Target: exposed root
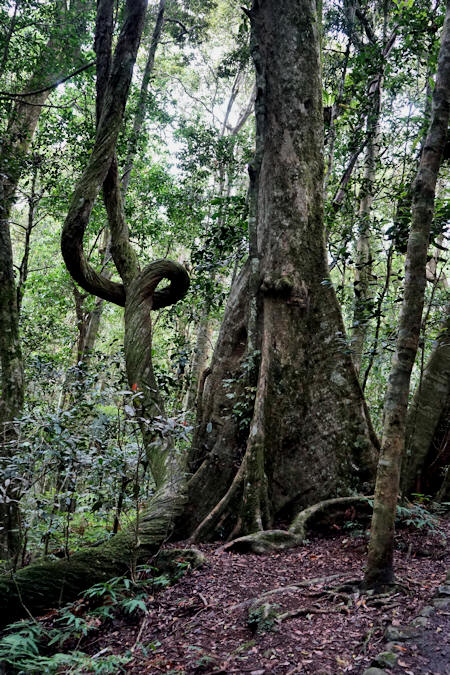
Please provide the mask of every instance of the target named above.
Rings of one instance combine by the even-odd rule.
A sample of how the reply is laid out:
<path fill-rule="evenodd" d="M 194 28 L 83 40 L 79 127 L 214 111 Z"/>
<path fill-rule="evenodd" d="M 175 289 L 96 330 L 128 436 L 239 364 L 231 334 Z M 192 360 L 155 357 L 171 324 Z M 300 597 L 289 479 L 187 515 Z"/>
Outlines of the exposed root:
<path fill-rule="evenodd" d="M 190 542 L 200 541 L 207 538 L 214 529 L 219 521 L 224 515 L 229 505 L 239 490 L 243 489 L 243 485 L 245 474 L 245 456 L 240 467 L 234 478 L 232 483 L 226 494 L 222 498 L 197 527 L 188 540 Z"/>
<path fill-rule="evenodd" d="M 328 614 L 331 612 L 341 612 L 348 613 L 348 608 L 344 606 L 339 607 L 323 609 L 308 607 L 302 607 L 282 613 L 276 614 L 275 620 L 278 624 L 286 620 L 300 616 L 304 616 L 310 614 Z"/>
<path fill-rule="evenodd" d="M 314 578 L 307 580 L 303 580 L 295 584 L 292 584 L 288 586 L 275 588 L 265 592 L 256 598 L 252 598 L 236 605 L 231 606 L 228 611 L 231 611 L 242 608 L 249 605 L 257 605 L 265 602 L 266 599 L 278 594 L 291 593 L 298 592 L 299 589 L 306 588 L 313 585 L 320 584 L 330 581 L 342 576 L 341 574 L 335 574 L 327 576 Z"/>
<path fill-rule="evenodd" d="M 280 623 L 286 620 L 300 616 L 306 616 L 310 614 L 327 614 L 331 612 L 342 612 L 348 614 L 352 611 L 352 607 L 362 607 L 368 611 L 374 611 L 374 607 L 394 608 L 398 603 L 392 603 L 393 596 L 389 592 L 378 595 L 360 595 L 358 586 L 351 586 L 352 593 L 345 593 L 340 590 L 342 586 L 334 588 L 324 587 L 316 593 L 310 593 L 305 596 L 309 598 L 317 596 L 332 602 L 333 606 L 321 607 L 317 604 L 299 607 L 288 611 L 278 612 L 279 606 L 276 602 L 276 598 L 283 595 L 298 593 L 302 589 L 333 580 L 343 575 L 336 574 L 330 576 L 311 579 L 287 586 L 275 588 L 265 592 L 256 598 L 251 599 L 241 604 L 230 607 L 229 611 L 249 606 L 248 613 L 248 622 L 251 628 L 259 632 L 273 628 L 276 623 Z"/>
<path fill-rule="evenodd" d="M 289 528 L 290 532 L 304 539 L 309 528 L 314 524 L 321 523 L 319 522 L 330 518 L 330 512 L 337 514 L 344 512 L 353 507 L 358 506 L 361 511 L 363 509 L 369 513 L 372 509 L 369 504 L 368 500 L 373 498 L 373 496 L 351 496 L 335 498 L 323 501 L 309 507 L 300 512 L 295 518 Z"/>
<path fill-rule="evenodd" d="M 350 610 L 347 606 L 343 605 L 336 606 L 332 608 L 322 608 L 315 606 L 304 606 L 291 610 L 282 612 L 278 612 L 279 606 L 278 604 L 267 602 L 259 602 L 259 598 L 256 602 L 251 605 L 248 611 L 248 625 L 254 631 L 260 633 L 274 628 L 275 624 L 279 624 L 286 620 L 300 616 L 307 616 L 313 614 L 328 614 L 331 612 L 344 612 L 348 614 Z"/>
<path fill-rule="evenodd" d="M 301 544 L 303 540 L 295 535 L 283 530 L 267 530 L 240 537 L 224 545 L 220 550 L 224 550 L 245 553 L 243 552 L 264 553 L 275 551 L 285 550 Z"/>
<path fill-rule="evenodd" d="M 221 550 L 240 552 L 266 553 L 272 551 L 285 550 L 302 544 L 309 529 L 318 524 L 322 524 L 356 506 L 368 512 L 372 509 L 367 501 L 372 497 L 358 496 L 331 499 L 320 502 L 300 512 L 293 521 L 288 531 L 280 530 L 267 530 L 240 537 L 226 544 Z"/>

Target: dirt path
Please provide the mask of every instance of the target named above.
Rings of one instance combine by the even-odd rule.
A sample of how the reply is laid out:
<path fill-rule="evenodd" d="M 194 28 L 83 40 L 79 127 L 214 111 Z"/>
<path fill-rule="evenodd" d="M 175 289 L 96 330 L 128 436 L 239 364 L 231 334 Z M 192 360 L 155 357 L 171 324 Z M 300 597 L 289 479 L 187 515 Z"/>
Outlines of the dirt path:
<path fill-rule="evenodd" d="M 266 555 L 241 555 L 222 552 L 211 546 L 200 547 L 207 558 L 206 566 L 187 575 L 174 586 L 149 599 L 149 613 L 135 625 L 118 619 L 86 649 L 94 653 L 109 645 L 118 654 L 132 648 L 134 657 L 126 671 L 133 674 L 150 673 L 224 673 L 337 675 L 341 673 L 363 673 L 386 643 L 385 630 L 387 626 L 404 626 L 417 616 L 422 608 L 431 603 L 450 566 L 450 553 L 443 537 L 405 530 L 399 534 L 395 568 L 403 590 L 388 597 L 373 598 L 356 593 L 334 592 L 333 588 L 351 579 L 360 578 L 366 554 L 366 539 L 338 532 L 332 537 L 317 539 L 288 552 Z M 400 655 L 394 673 L 445 675 L 449 673 L 449 610 L 441 610 L 431 618 L 420 641 L 396 648 Z M 269 607 L 253 616 L 253 624 L 249 622 L 249 608 L 253 599 L 270 590 L 296 584 L 301 586 L 265 597 Z M 442 525 L 450 541 L 450 521 Z M 299 613 L 280 620 L 273 616 L 288 613 Z M 304 581 L 324 578 L 311 584 Z"/>

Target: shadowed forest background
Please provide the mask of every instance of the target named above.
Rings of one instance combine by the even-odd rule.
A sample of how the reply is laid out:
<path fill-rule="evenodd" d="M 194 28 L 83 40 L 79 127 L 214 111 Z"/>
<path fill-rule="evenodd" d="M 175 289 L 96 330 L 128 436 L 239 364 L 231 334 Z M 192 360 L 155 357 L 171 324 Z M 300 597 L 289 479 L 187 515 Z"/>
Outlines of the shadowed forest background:
<path fill-rule="evenodd" d="M 368 528 L 379 467 L 365 588 L 393 583 L 394 520 L 399 517 L 429 528 L 450 504 L 449 394 L 450 368 L 448 281 L 449 163 L 448 127 L 450 60 L 449 5 L 438 1 L 329 2 L 295 1 L 174 0 L 114 2 L 6 0 L 0 4 L 0 328 L 1 386 L 0 413 L 0 588 L 9 621 L 73 599 L 90 585 L 136 571 L 168 541 L 232 543 L 232 550 L 266 553 L 298 546 L 321 518 L 359 513 Z"/>

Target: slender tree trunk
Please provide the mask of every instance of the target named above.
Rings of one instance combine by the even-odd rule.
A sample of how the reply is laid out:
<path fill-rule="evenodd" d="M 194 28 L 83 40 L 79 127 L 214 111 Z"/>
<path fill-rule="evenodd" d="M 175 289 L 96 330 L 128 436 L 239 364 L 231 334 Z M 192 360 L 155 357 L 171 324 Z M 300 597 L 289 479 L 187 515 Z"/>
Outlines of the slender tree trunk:
<path fill-rule="evenodd" d="M 185 409 L 190 410 L 195 408 L 197 400 L 197 396 L 200 379 L 202 374 L 207 367 L 211 352 L 211 342 L 213 329 L 213 325 L 210 316 L 210 309 L 207 303 L 203 309 L 198 328 L 196 342 L 189 377 L 189 385 L 187 393 Z"/>
<path fill-rule="evenodd" d="M 396 40 L 398 27 L 395 27 L 391 35 L 386 39 L 380 55 L 382 66 L 379 72 L 378 71 L 368 85 L 368 100 L 367 125 L 371 130 L 372 134 L 377 128 L 370 123 L 373 118 L 373 107 L 379 116 L 379 105 L 381 98 L 381 87 L 383 79 L 385 64 L 389 55 L 392 50 Z M 346 169 L 344 172 L 332 201 L 333 210 L 336 211 L 341 207 L 346 193 L 346 189 L 348 185 L 357 161 L 361 153 L 369 142 L 371 138 L 371 134 L 367 134 L 363 140 L 355 150 L 350 158 Z M 370 29 L 367 23 L 365 26 L 369 28 L 369 33 L 372 44 L 376 46 L 376 39 L 374 34 Z M 359 129 L 362 129 L 364 122 L 360 123 Z M 358 9 L 356 14 L 359 16 Z M 378 116 L 375 116 L 375 122 Z"/>
<path fill-rule="evenodd" d="M 0 424 L 0 459 L 4 481 L 0 495 L 0 557 L 4 559 L 15 558 L 20 549 L 20 543 L 18 498 L 20 489 L 15 472 L 8 471 L 9 460 L 14 450 L 14 419 L 21 415 L 24 398 L 24 374 L 19 332 L 19 315 L 10 236 L 8 223 L 4 221 L 0 225 L 0 351 L 1 377 Z"/>
<path fill-rule="evenodd" d="M 22 103 L 16 103 L 0 152 L 0 347 L 1 375 L 0 424 L 0 455 L 3 463 L 9 463 L 8 459 L 13 452 L 14 432 L 13 419 L 21 415 L 24 399 L 24 371 L 19 332 L 19 296 L 16 284 L 9 221 L 18 182 L 21 174 L 22 160 L 28 149 L 37 124 L 42 104 L 48 96 L 47 92 L 32 97 L 33 106 Z M 19 529 L 20 517 L 18 501 L 20 490 L 16 475 L 5 473 L 5 479 L 11 482 L 0 499 L 0 557 L 15 560 L 20 550 L 20 534 Z"/>
<path fill-rule="evenodd" d="M 332 172 L 334 159 L 334 151 L 337 131 L 336 124 L 336 119 L 343 96 L 348 64 L 353 37 L 355 14 L 355 9 L 354 4 L 350 2 L 347 6 L 346 11 L 346 30 L 348 37 L 339 84 L 336 100 L 331 106 L 329 126 L 329 130 L 326 141 L 328 148 L 325 174 L 324 177 L 324 201 L 327 197 L 328 183 Z"/>
<path fill-rule="evenodd" d="M 198 389 L 202 379 L 202 375 L 205 371 L 211 354 L 211 340 L 213 329 L 213 325 L 210 315 L 210 304 L 207 300 L 198 325 L 197 339 L 191 366 L 191 372 L 185 407 L 186 410 L 195 409 L 197 402 Z M 232 137 L 237 134 L 252 112 L 256 89 L 256 84 L 253 90 L 249 102 L 240 113 L 237 124 L 233 127 L 229 127 L 229 118 L 238 93 L 241 80 L 242 72 L 238 71 L 233 84 L 219 138 L 224 138 L 229 130 L 228 136 Z M 220 167 L 218 181 L 218 197 L 229 197 L 232 189 L 229 178 L 224 175 L 223 167 Z M 217 224 L 218 229 L 224 224 L 225 215 L 221 214 Z M 215 188 L 217 175 L 214 181 Z"/>
<path fill-rule="evenodd" d="M 148 53 L 139 96 L 137 108 L 134 117 L 133 126 L 128 144 L 127 155 L 125 162 L 125 170 L 121 180 L 123 193 L 127 192 L 132 169 L 135 159 L 138 147 L 139 138 L 141 133 L 145 118 L 150 80 L 153 71 L 156 52 L 161 36 L 163 28 L 166 0 L 159 0 L 158 11 Z"/>
<path fill-rule="evenodd" d="M 4 38 L 4 44 L 2 56 L 0 63 L 0 73 L 3 72 L 8 60 L 9 54 L 9 49 L 11 38 L 14 33 L 16 24 L 17 16 L 17 11 L 20 5 L 21 0 L 16 0 L 14 7 L 14 11 L 10 21 L 9 27 L 6 34 Z"/>
<path fill-rule="evenodd" d="M 434 90 L 430 127 L 422 154 L 417 176 L 413 185 L 412 223 L 406 258 L 404 296 L 400 316 L 396 350 L 392 363 L 385 403 L 382 448 L 378 468 L 368 561 L 364 583 L 372 588 L 394 580 L 393 561 L 394 525 L 399 484 L 401 461 L 404 448 L 406 417 L 411 371 L 415 360 L 420 332 L 426 280 L 426 258 L 433 215 L 435 188 L 447 131 L 450 107 L 450 1 L 448 0 L 438 63 L 437 76 Z"/>
<path fill-rule="evenodd" d="M 370 350 L 370 354 L 365 372 L 361 377 L 361 381 L 363 392 L 365 391 L 369 375 L 378 351 L 379 342 L 382 318 L 382 310 L 384 299 L 388 293 L 391 277 L 393 250 L 393 245 L 391 244 L 387 252 L 385 279 L 383 287 L 378 296 L 375 308 L 376 322 L 374 338 Z"/>
<path fill-rule="evenodd" d="M 36 214 L 40 199 L 42 195 L 37 193 L 37 167 L 34 167 L 31 185 L 31 192 L 28 198 L 28 211 L 27 224 L 24 231 L 24 249 L 22 259 L 19 268 L 19 277 L 17 285 L 17 297 L 18 311 L 20 316 L 21 306 L 25 289 L 26 282 L 28 278 L 28 270 L 31 247 L 31 237 L 33 229 L 36 227 Z"/>
<path fill-rule="evenodd" d="M 384 7 L 383 35 L 381 67 L 369 86 L 372 108 L 368 113 L 367 122 L 367 146 L 365 162 L 364 178 L 361 186 L 358 222 L 358 237 L 356 243 L 354 283 L 354 306 L 352 340 L 353 357 L 356 369 L 359 375 L 365 345 L 368 323 L 373 312 L 372 254 L 371 247 L 371 239 L 373 235 L 371 226 L 376 177 L 376 172 L 379 150 L 378 142 L 382 101 L 382 93 L 383 79 L 386 61 L 396 39 L 396 28 L 388 40 L 386 37 L 387 15 L 387 3 Z M 375 44 L 375 32 L 365 17 L 363 23 L 369 38 Z"/>
<path fill-rule="evenodd" d="M 371 314 L 372 286 L 372 274 L 371 229 L 372 207 L 374 195 L 376 168 L 378 151 L 377 140 L 379 129 L 379 122 L 381 101 L 379 96 L 376 100 L 376 109 L 368 119 L 368 126 L 367 133 L 369 138 L 366 153 L 364 178 L 361 188 L 361 198 L 358 217 L 358 236 L 356 244 L 354 282 L 354 305 L 352 339 L 353 358 L 357 372 L 359 373 L 362 359 L 369 318 Z"/>

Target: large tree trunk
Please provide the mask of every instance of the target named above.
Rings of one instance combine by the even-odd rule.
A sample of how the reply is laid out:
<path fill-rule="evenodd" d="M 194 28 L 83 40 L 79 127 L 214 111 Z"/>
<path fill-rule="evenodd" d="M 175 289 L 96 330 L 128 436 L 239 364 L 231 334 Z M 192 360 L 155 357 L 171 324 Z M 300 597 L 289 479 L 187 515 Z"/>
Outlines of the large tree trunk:
<path fill-rule="evenodd" d="M 231 293 L 205 389 L 191 456 L 188 505 L 178 531 L 194 531 L 195 538 L 240 534 L 270 526 L 273 520 L 331 496 L 349 494 L 374 476 L 374 438 L 346 341 L 339 305 L 329 279 L 324 242 L 322 193 L 323 175 L 323 128 L 321 94 L 319 36 L 320 25 L 315 2 L 257 0 L 251 11 L 253 53 L 257 75 L 257 147 L 252 179 L 255 192 L 255 233 L 250 225 L 251 259 L 241 272 Z M 248 376 L 255 363 L 255 376 Z"/>
<path fill-rule="evenodd" d="M 446 139 L 450 108 L 450 0 L 447 0 L 447 6 L 432 105 L 430 127 L 423 150 L 417 175 L 413 187 L 412 222 L 406 257 L 404 296 L 400 315 L 396 349 L 393 359 L 385 401 L 382 449 L 379 459 L 368 562 L 365 578 L 366 586 L 375 587 L 392 582 L 394 578 L 393 563 L 394 526 L 398 494 L 401 463 L 404 448 L 406 417 L 411 373 L 415 358 L 419 339 L 426 281 L 426 260 L 433 214 L 436 182 Z"/>

